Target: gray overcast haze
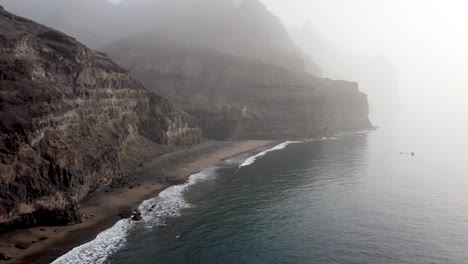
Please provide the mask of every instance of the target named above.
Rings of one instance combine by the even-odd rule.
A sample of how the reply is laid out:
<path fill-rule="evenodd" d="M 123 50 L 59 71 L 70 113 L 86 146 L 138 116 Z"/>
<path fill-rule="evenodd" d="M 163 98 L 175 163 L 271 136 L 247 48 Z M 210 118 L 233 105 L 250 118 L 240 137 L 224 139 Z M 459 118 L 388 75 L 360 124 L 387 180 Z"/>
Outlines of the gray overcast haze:
<path fill-rule="evenodd" d="M 460 0 L 391 0 L 326 0 L 263 0 L 263 2 L 289 26 L 299 25 L 309 21 L 315 30 L 346 52 L 365 55 L 383 55 L 388 57 L 396 67 L 399 86 L 400 97 L 407 110 L 412 111 L 434 112 L 430 114 L 468 113 L 468 37 L 466 31 L 468 20 L 466 13 L 468 9 L 468 2 Z"/>
<path fill-rule="evenodd" d="M 430 110 L 437 112 L 445 111 L 467 113 L 468 91 L 468 37 L 465 30 L 468 25 L 468 18 L 466 14 L 468 7 L 468 2 L 459 0 L 394 0 L 390 1 L 376 0 L 330 0 L 326 1 L 318 0 L 263 0 L 273 12 L 279 15 L 286 24 L 290 26 L 309 22 L 316 30 L 340 48 L 349 52 L 367 55 L 383 55 L 389 57 L 396 67 L 401 97 L 403 102 L 408 109 L 414 110 L 412 104 L 425 111 Z"/>
<path fill-rule="evenodd" d="M 315 30 L 343 52 L 351 54 L 367 56 L 386 56 L 396 68 L 399 93 L 405 112 L 422 112 L 429 116 L 438 116 L 443 117 L 447 114 L 465 116 L 468 111 L 468 37 L 466 33 L 468 2 L 461 0 L 395 0 L 389 1 L 375 0 L 261 0 L 273 12 L 289 27 L 298 26 L 308 22 Z M 111 0 L 116 3 L 120 0 Z"/>

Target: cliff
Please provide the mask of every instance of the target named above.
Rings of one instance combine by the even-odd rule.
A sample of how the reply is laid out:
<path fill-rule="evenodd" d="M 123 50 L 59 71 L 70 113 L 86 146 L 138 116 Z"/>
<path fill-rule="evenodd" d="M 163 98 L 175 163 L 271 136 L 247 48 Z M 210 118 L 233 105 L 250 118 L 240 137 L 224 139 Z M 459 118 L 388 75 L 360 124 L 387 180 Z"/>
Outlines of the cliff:
<path fill-rule="evenodd" d="M 371 115 L 372 119 L 379 122 L 381 126 L 392 119 L 401 107 L 401 103 L 398 90 L 398 77 L 395 67 L 389 59 L 381 55 L 364 55 L 360 50 L 350 51 L 348 43 L 344 42 L 335 42 L 314 31 L 312 24 L 304 24 L 304 25 L 290 29 L 290 36 L 313 60 L 321 65 L 324 75 L 331 78 L 347 80 L 352 80 L 358 82 L 362 91 L 368 95 L 372 114 Z"/>
<path fill-rule="evenodd" d="M 106 55 L 89 49 L 72 38 L 56 31 L 5 11 L 1 7 L 0 12 L 0 231 L 34 225 L 61 225 L 79 222 L 78 203 L 90 193 L 111 182 L 125 178 L 121 168 L 122 158 L 132 145 L 142 140 L 149 140 L 158 145 L 196 143 L 201 139 L 200 130 L 193 118 L 173 107 L 167 100 L 146 91 L 142 84 L 133 78 L 130 73 L 111 61 Z"/>
<path fill-rule="evenodd" d="M 169 36 L 185 42 L 194 43 L 226 53 L 259 59 L 297 71 L 307 71 L 315 75 L 321 75 L 321 69 L 293 43 L 281 21 L 273 14 L 258 0 L 174 0 L 168 1 L 140 0 L 126 0 L 117 5 L 112 4 L 106 0 L 43 0 L 39 1 L 23 0 L 0 0 L 1 4 L 11 11 L 67 33 L 93 48 L 100 48 L 117 40 L 131 36 L 135 34 L 150 32 Z"/>
<path fill-rule="evenodd" d="M 113 39 L 117 39 L 118 26 L 114 20 L 115 10 L 115 5 L 106 0 L 10 0 L 0 0 L 0 4 L 14 14 L 28 18 L 52 28 L 59 30 L 77 39 L 89 47 L 96 48 L 109 43 Z"/>
<path fill-rule="evenodd" d="M 167 36 L 176 40 L 214 49 L 227 54 L 258 59 L 270 64 L 278 65 L 294 71 L 301 71 L 308 70 L 315 75 L 321 75 L 321 69 L 297 47 L 289 36 L 287 30 L 278 17 L 272 13 L 258 0 L 180 0 L 164 1 L 142 0 L 125 0 L 116 7 L 117 18 L 127 24 L 120 27 L 126 32 L 134 32 L 137 27 L 142 33 L 149 32 Z M 139 19 L 122 19 L 131 17 Z"/>
<path fill-rule="evenodd" d="M 296 72 L 258 60 L 228 55 L 209 49 L 182 43 L 155 35 L 144 34 L 119 41 L 105 48 L 106 52 L 115 60 L 126 67 L 151 90 L 160 93 L 184 110 L 198 119 L 206 137 L 217 139 L 261 138 L 277 139 L 322 137 L 338 132 L 366 129 L 371 127 L 368 117 L 368 109 L 367 96 L 359 91 L 356 83 L 318 78 L 302 72 Z"/>

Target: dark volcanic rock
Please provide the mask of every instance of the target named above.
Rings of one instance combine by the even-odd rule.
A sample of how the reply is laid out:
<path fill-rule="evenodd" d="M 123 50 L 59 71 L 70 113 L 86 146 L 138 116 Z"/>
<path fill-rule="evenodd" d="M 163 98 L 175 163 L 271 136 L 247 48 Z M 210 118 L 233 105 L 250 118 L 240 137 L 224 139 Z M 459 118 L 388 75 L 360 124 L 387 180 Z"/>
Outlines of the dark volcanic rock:
<path fill-rule="evenodd" d="M 16 248 L 24 250 L 27 249 L 32 246 L 33 243 L 31 242 L 23 242 L 15 244 L 15 246 Z"/>
<path fill-rule="evenodd" d="M 127 219 L 132 217 L 132 211 L 128 210 L 124 210 L 126 211 L 122 211 L 121 214 L 120 212 L 118 216 L 122 219 Z"/>
<path fill-rule="evenodd" d="M 192 144 L 200 141 L 201 133 L 192 117 L 174 108 L 167 100 L 146 91 L 140 82 L 134 79 L 129 72 L 121 68 L 102 53 L 92 51 L 72 38 L 54 30 L 0 9 L 0 231 L 36 225 L 65 225 L 79 223 L 78 202 L 92 192 L 116 179 L 122 179 L 121 159 L 127 149 L 140 140 L 146 138 L 157 144 Z"/>
<path fill-rule="evenodd" d="M 82 218 L 78 211 L 77 203 L 69 200 L 70 204 L 61 208 L 57 208 L 54 210 L 40 208 L 33 212 L 28 214 L 24 214 L 17 216 L 17 218 L 2 227 L 8 227 L 8 229 L 12 229 L 21 228 L 28 226 L 46 225 L 57 226 L 61 226 L 72 225 L 77 224 L 82 222 Z"/>
<path fill-rule="evenodd" d="M 216 139 L 260 138 L 281 139 L 323 137 L 337 132 L 367 129 L 372 126 L 368 118 L 368 108 L 367 96 L 360 92 L 356 83 L 319 78 L 302 72 L 291 71 L 285 68 L 252 59 L 230 56 L 207 49 L 185 44 L 155 35 L 144 34 L 119 41 L 105 48 L 109 55 L 118 62 L 127 67 L 148 87 L 161 94 L 198 119 L 204 131 L 205 136 Z"/>
<path fill-rule="evenodd" d="M 141 215 L 142 214 L 137 214 L 133 216 L 132 219 L 134 221 L 139 221 L 143 220 L 143 219 Z"/>
<path fill-rule="evenodd" d="M 139 221 L 143 220 L 143 218 L 141 212 L 137 210 L 136 209 L 133 213 L 132 218 L 133 221 Z"/>
<path fill-rule="evenodd" d="M 0 260 L 5 261 L 11 260 L 12 258 L 12 257 L 2 252 L 0 252 Z"/>

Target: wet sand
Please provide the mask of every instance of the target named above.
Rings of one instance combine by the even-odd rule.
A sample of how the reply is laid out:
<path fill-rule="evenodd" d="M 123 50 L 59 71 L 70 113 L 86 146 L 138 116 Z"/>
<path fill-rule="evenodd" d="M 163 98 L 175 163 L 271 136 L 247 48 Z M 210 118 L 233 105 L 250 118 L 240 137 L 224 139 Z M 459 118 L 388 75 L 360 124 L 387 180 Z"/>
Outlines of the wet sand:
<path fill-rule="evenodd" d="M 126 187 L 114 188 L 107 187 L 92 194 L 81 203 L 80 211 L 83 216 L 83 223 L 77 225 L 62 227 L 38 227 L 13 231 L 0 235 L 0 251 L 13 257 L 13 260 L 3 263 L 49 263 L 77 246 L 92 240 L 101 232 L 113 226 L 121 218 L 117 215 L 122 211 L 135 209 L 144 200 L 157 196 L 161 191 L 170 186 L 183 183 L 191 175 L 224 159 L 244 153 L 256 153 L 272 146 L 276 142 L 270 141 L 234 141 L 224 142 L 208 141 L 194 147 L 178 149 L 170 153 L 161 155 L 148 161 L 136 161 L 140 164 L 132 176 L 132 181 Z M 22 242 L 33 242 L 32 246 L 24 250 L 16 249 L 14 245 Z"/>

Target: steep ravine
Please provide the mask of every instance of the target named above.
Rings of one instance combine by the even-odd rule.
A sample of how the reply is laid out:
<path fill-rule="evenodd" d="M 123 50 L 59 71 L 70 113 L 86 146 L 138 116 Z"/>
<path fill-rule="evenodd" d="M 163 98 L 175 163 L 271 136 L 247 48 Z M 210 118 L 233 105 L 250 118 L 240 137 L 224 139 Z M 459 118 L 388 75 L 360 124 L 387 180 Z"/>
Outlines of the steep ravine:
<path fill-rule="evenodd" d="M 0 7 L 0 231 L 16 228 L 42 224 L 49 225 L 62 225 L 71 224 L 81 221 L 77 210 L 79 201 L 95 190 L 125 176 L 122 172 L 121 159 L 127 148 L 144 137 L 159 145 L 198 143 L 201 139 L 201 132 L 193 118 L 175 108 L 165 99 L 150 93 L 131 74 L 114 63 L 104 54 L 90 50 L 72 38 L 54 30 L 7 12 Z"/>

